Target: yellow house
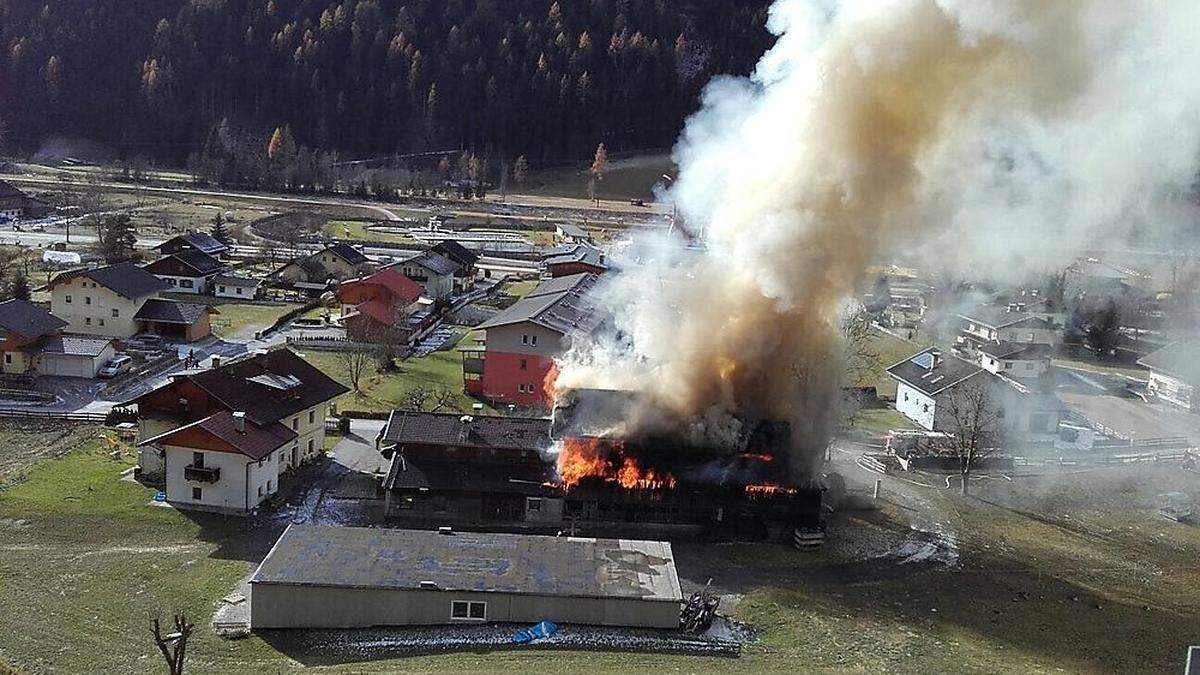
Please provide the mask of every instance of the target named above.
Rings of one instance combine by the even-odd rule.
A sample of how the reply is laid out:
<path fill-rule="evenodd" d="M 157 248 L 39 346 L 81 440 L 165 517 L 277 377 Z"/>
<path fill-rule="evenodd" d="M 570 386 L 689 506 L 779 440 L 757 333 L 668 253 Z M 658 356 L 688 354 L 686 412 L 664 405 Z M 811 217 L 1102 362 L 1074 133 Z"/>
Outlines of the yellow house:
<path fill-rule="evenodd" d="M 117 338 L 127 338 L 139 333 L 139 326 L 135 316 L 147 299 L 154 298 L 169 287 L 166 283 L 133 263 L 122 263 L 99 268 L 72 270 L 57 275 L 49 285 L 51 296 L 51 312 L 67 322 L 65 332 L 98 335 Z"/>
<path fill-rule="evenodd" d="M 359 251 L 344 243 L 335 243 L 310 255 L 291 261 L 275 272 L 274 276 L 282 280 L 294 283 L 299 282 L 322 283 L 332 279 L 341 280 L 358 276 L 371 262 Z"/>

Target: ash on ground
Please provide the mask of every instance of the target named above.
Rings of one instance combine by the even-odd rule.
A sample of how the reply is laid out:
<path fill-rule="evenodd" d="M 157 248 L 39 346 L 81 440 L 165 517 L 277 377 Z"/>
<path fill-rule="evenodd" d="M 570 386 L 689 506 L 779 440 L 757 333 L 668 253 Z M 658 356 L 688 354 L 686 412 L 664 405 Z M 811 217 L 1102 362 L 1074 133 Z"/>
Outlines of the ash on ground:
<path fill-rule="evenodd" d="M 544 650 L 595 651 L 737 657 L 740 653 L 742 645 L 755 639 L 755 630 L 744 624 L 719 617 L 707 632 L 700 634 L 691 634 L 678 630 L 625 628 L 564 625 L 552 636 L 521 645 L 512 643 L 513 634 L 526 624 L 495 624 L 483 626 L 454 626 L 324 630 L 263 630 L 255 634 L 293 658 L 307 665 L 329 665 L 341 663 L 461 651 Z"/>

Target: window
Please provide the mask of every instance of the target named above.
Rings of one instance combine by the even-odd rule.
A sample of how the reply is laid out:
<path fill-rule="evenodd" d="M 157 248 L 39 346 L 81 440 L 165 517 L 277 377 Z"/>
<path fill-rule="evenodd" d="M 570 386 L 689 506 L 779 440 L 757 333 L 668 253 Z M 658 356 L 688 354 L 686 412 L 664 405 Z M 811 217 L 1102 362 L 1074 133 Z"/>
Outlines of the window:
<path fill-rule="evenodd" d="M 457 601 L 452 601 L 451 616 L 452 620 L 471 621 L 486 621 L 486 602 L 480 601 Z"/>
<path fill-rule="evenodd" d="M 85 325 L 92 325 L 92 318 L 90 317 L 85 317 Z"/>
<path fill-rule="evenodd" d="M 310 454 L 314 452 L 315 445 L 315 441 L 314 439 L 310 439 L 309 441 L 308 439 L 307 452 L 310 453 Z"/>
<path fill-rule="evenodd" d="M 273 490 L 272 480 L 268 479 L 266 486 L 267 487 L 267 491 L 270 492 Z"/>
<path fill-rule="evenodd" d="M 315 422 L 315 411 L 310 410 L 308 413 L 308 423 L 310 424 L 314 424 Z"/>
<path fill-rule="evenodd" d="M 257 489 L 257 493 L 258 497 L 262 497 L 263 495 L 263 486 L 259 485 Z"/>
<path fill-rule="evenodd" d="M 540 512 L 542 508 L 542 499 L 538 497 L 527 497 L 526 504 L 526 508 L 527 512 Z"/>
<path fill-rule="evenodd" d="M 98 321 L 99 326 L 104 326 L 105 324 L 105 319 L 103 318 L 99 318 Z"/>
<path fill-rule="evenodd" d="M 91 296 L 85 296 L 85 305 L 90 305 L 92 304 L 92 300 Z"/>
<path fill-rule="evenodd" d="M 119 309 L 115 308 L 114 307 L 111 311 L 111 316 L 114 318 L 119 318 Z"/>
<path fill-rule="evenodd" d="M 530 343 L 532 346 L 536 346 L 538 341 L 538 336 L 536 335 L 532 335 L 531 338 Z"/>
<path fill-rule="evenodd" d="M 199 468 L 204 468 L 204 454 L 201 452 L 193 452 L 193 458 L 192 463 L 194 467 Z"/>
<path fill-rule="evenodd" d="M 5 353 L 4 358 L 4 362 L 7 364 L 12 364 L 13 361 L 11 353 Z"/>
<path fill-rule="evenodd" d="M 192 499 L 199 502 L 202 498 L 202 489 L 198 487 L 192 487 Z"/>
<path fill-rule="evenodd" d="M 292 419 L 291 423 L 291 427 L 294 431 L 298 429 L 298 423 L 299 417 L 297 416 Z"/>
<path fill-rule="evenodd" d="M 72 301 L 72 296 L 68 293 L 65 297 L 65 301 L 67 304 L 71 304 L 73 300 Z"/>
<path fill-rule="evenodd" d="M 178 285 L 182 288 L 189 288 L 189 289 L 194 287 L 194 282 L 190 279 L 181 279 Z"/>
<path fill-rule="evenodd" d="M 242 295 L 243 293 L 243 288 L 241 287 L 236 287 L 234 292 L 238 295 Z"/>
<path fill-rule="evenodd" d="M 520 370 L 527 370 L 527 360 L 521 358 L 519 366 Z"/>
<path fill-rule="evenodd" d="M 929 406 L 928 404 L 924 404 L 923 407 L 923 412 L 928 413 L 929 411 Z"/>
<path fill-rule="evenodd" d="M 1004 369 L 1007 370 L 1011 370 L 1013 365 L 1012 362 L 1006 362 L 1004 365 Z"/>
<path fill-rule="evenodd" d="M 285 459 L 285 453 L 281 452 L 279 456 L 279 463 L 283 463 Z"/>
<path fill-rule="evenodd" d="M 221 285 L 218 288 L 219 292 L 223 293 L 227 293 L 226 286 L 222 285 Z"/>
<path fill-rule="evenodd" d="M 524 345 L 528 345 L 529 343 L 529 337 L 527 334 L 523 334 L 522 337 L 522 344 Z"/>

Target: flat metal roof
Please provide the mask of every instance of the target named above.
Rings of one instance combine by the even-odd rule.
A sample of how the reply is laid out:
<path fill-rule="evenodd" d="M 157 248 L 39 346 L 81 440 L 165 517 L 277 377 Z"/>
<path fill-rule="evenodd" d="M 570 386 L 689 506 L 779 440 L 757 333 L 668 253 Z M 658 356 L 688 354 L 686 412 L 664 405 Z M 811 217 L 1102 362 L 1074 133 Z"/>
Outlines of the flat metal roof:
<path fill-rule="evenodd" d="M 546 596 L 677 601 L 683 599 L 669 542 L 460 532 L 445 535 L 435 531 L 322 526 L 291 524 L 252 576 L 251 583 L 398 590 L 430 590 L 487 592 Z"/>

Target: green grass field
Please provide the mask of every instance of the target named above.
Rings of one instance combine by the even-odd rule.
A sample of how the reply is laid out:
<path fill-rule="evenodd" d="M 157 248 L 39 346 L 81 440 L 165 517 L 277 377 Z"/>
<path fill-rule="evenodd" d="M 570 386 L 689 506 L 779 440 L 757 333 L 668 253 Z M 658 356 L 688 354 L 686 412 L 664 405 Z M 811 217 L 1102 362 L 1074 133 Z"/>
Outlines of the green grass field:
<path fill-rule="evenodd" d="M 217 314 L 213 314 L 210 318 L 214 334 L 223 337 L 230 337 L 236 334 L 246 335 L 271 326 L 279 317 L 300 306 L 299 304 L 268 305 L 233 303 L 217 304 Z"/>
<path fill-rule="evenodd" d="M 431 353 L 426 357 L 408 359 L 399 363 L 399 371 L 391 373 L 378 373 L 373 364 L 360 382 L 361 391 L 344 394 L 337 402 L 340 409 L 351 409 L 384 412 L 400 407 L 408 407 L 406 393 L 420 384 L 428 388 L 447 388 L 454 394 L 449 411 L 470 412 L 476 400 L 463 393 L 461 353 L 453 348 Z M 324 372 L 348 387 L 352 386 L 349 375 L 343 361 L 336 352 L 306 351 L 305 358 Z"/>
<path fill-rule="evenodd" d="M 371 221 L 332 220 L 325 224 L 323 231 L 326 235 L 336 238 L 411 244 L 417 244 L 416 240 L 406 235 L 373 231 L 366 228 L 373 222 Z"/>

